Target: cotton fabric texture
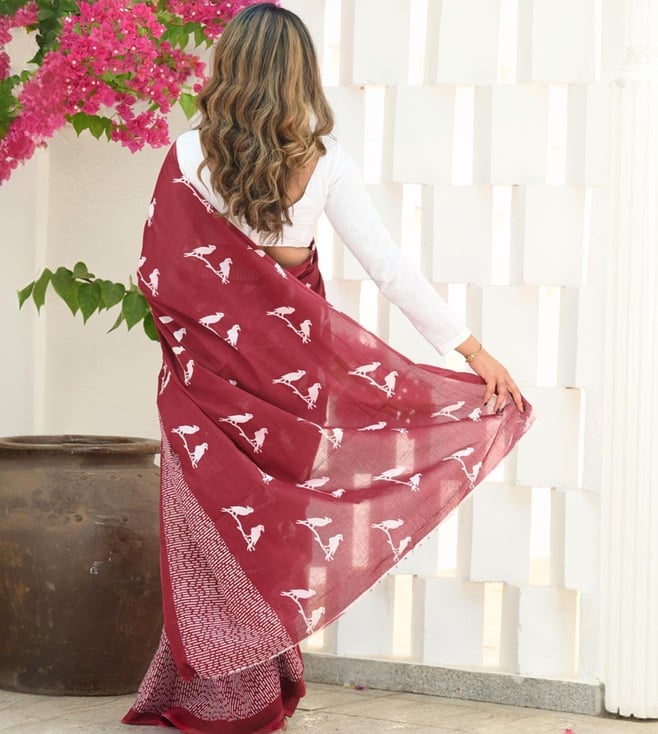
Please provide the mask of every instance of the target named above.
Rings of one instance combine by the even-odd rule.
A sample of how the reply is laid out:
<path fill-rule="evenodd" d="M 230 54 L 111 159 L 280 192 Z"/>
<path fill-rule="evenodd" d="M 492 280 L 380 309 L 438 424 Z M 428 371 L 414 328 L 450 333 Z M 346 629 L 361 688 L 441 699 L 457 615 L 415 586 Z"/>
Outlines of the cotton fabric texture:
<path fill-rule="evenodd" d="M 139 277 L 159 331 L 164 358 L 157 395 L 162 427 L 162 574 L 164 622 L 163 640 L 125 723 L 164 724 L 190 732 L 244 733 L 276 730 L 304 692 L 298 642 L 334 620 L 442 521 L 505 456 L 531 424 L 531 409 L 522 414 L 509 402 L 498 415 L 482 403 L 484 388 L 479 377 L 412 363 L 325 300 L 315 251 L 304 265 L 286 271 L 216 212 L 181 172 L 172 147 L 160 173 L 145 230 Z"/>

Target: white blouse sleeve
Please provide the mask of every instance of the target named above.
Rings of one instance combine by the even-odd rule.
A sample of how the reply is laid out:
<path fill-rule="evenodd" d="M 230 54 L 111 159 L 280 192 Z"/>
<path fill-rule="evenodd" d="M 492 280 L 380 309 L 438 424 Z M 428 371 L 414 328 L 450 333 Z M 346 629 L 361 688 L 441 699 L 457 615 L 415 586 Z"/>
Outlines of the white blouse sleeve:
<path fill-rule="evenodd" d="M 331 153 L 332 160 L 330 168 L 325 212 L 335 230 L 388 300 L 399 307 L 415 327 L 440 354 L 444 355 L 466 340 L 470 335 L 468 328 L 454 313 L 422 274 L 405 256 L 389 234 L 371 200 L 357 167 L 347 152 L 337 143 Z"/>

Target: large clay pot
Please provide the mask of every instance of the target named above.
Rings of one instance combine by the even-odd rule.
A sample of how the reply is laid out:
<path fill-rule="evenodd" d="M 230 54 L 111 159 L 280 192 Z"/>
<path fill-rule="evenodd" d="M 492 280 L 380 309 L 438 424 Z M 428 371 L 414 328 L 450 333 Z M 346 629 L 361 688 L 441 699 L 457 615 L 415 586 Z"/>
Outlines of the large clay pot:
<path fill-rule="evenodd" d="M 156 648 L 161 628 L 158 533 L 158 469 L 154 462 L 160 445 L 147 439 L 89 436 L 31 436 L 0 439 L 0 688 L 29 693 L 81 695 L 107 695 L 135 691 Z"/>

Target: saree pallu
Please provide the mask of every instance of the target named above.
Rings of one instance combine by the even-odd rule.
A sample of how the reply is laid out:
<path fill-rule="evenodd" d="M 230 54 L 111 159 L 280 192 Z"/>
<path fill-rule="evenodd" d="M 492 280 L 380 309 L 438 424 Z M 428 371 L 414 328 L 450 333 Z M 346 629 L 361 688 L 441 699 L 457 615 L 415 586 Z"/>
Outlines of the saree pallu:
<path fill-rule="evenodd" d="M 279 729 L 304 692 L 298 642 L 333 621 L 442 521 L 511 450 L 533 421 L 529 404 L 521 414 L 510 401 L 498 414 L 482 402 L 484 388 L 480 377 L 413 363 L 326 302 L 315 250 L 301 267 L 285 270 L 221 217 L 181 173 L 173 147 L 164 161 L 149 212 L 138 276 L 159 333 L 164 359 L 157 392 L 162 432 L 161 549 L 164 625 L 161 645 L 125 722 L 175 726 L 183 731 L 238 734 Z"/>

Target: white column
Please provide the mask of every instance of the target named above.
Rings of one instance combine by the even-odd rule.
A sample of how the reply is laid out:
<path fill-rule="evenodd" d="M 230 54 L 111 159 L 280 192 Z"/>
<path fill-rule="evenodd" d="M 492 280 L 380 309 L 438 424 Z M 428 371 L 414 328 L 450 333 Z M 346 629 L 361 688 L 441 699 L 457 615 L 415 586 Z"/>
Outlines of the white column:
<path fill-rule="evenodd" d="M 601 644 L 601 677 L 605 685 L 605 706 L 611 712 L 643 718 L 658 718 L 658 0 L 627 0 L 626 54 L 615 83 L 615 123 L 612 144 L 611 217 L 606 329 L 602 511 Z"/>

